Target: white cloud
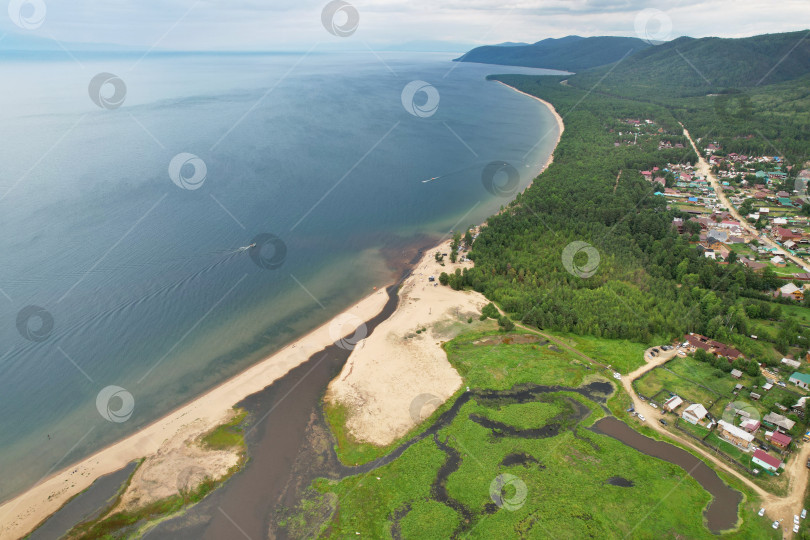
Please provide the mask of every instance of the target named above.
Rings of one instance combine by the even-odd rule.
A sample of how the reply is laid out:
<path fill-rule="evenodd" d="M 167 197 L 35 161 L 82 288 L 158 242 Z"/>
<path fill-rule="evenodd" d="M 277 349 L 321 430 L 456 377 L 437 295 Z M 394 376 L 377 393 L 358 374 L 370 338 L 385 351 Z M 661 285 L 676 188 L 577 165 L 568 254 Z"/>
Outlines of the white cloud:
<path fill-rule="evenodd" d="M 700 37 L 712 35 L 733 37 L 804 29 L 810 19 L 810 3 L 805 0 L 783 0 L 777 3 L 767 3 L 760 0 L 461 0 L 358 0 L 353 3 L 360 14 L 360 27 L 352 37 L 342 40 L 326 33 L 319 19 L 325 0 L 110 0 L 103 2 L 84 0 L 47 1 L 48 17 L 40 32 L 66 42 L 113 43 L 149 47 L 157 43 L 159 48 L 182 49 L 307 49 L 317 42 L 332 42 L 380 45 L 426 40 L 442 40 L 480 44 L 507 41 L 536 41 L 544 38 L 571 35 L 634 35 L 635 14 L 646 8 L 662 9 L 673 20 L 673 36 L 686 35 Z M 1 26 L 4 31 L 16 29 L 6 20 Z"/>

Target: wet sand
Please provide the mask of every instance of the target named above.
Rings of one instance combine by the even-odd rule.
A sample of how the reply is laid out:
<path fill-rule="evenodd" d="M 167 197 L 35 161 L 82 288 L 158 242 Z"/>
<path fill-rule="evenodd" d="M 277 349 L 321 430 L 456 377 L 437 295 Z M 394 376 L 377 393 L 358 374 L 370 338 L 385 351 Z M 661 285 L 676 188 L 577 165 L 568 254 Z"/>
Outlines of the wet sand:
<path fill-rule="evenodd" d="M 27 537 L 30 540 L 49 540 L 62 537 L 74 526 L 78 523 L 95 517 L 110 504 L 135 469 L 137 462 L 132 462 L 120 470 L 97 479 L 88 489 L 70 501 Z"/>
<path fill-rule="evenodd" d="M 367 320 L 380 313 L 389 298 L 381 289 L 366 297 L 336 317 L 262 361 L 210 390 L 192 401 L 126 438 L 42 480 L 28 490 L 0 505 L 0 539 L 21 538 L 58 510 L 73 497 L 87 488 L 99 477 L 119 470 L 135 459 L 154 455 L 163 450 L 176 447 L 226 421 L 233 412 L 232 407 L 239 401 L 264 389 L 304 362 L 315 352 L 334 342 L 342 327 L 333 323 L 342 317 L 358 321 Z M 176 485 L 173 477 L 168 483 Z"/>
<path fill-rule="evenodd" d="M 321 401 L 328 382 L 337 375 L 351 352 L 332 344 L 311 357 L 272 385 L 240 402 L 239 406 L 248 410 L 250 418 L 246 433 L 249 461 L 245 467 L 220 488 L 182 516 L 167 521 L 154 528 L 144 537 L 151 539 L 183 539 L 266 538 L 278 508 L 292 503 L 290 488 L 312 479 L 296 479 L 292 474 L 300 457 L 305 454 L 311 425 L 320 417 Z M 397 308 L 396 286 L 387 290 L 389 297 L 381 313 L 365 323 L 370 333 Z"/>

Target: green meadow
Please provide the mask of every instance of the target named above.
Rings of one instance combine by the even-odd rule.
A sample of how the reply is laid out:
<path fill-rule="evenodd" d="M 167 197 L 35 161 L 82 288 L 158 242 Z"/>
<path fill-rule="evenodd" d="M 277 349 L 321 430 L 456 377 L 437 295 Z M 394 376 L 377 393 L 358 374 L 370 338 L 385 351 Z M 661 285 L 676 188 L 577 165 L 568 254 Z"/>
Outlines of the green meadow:
<path fill-rule="evenodd" d="M 449 538 L 652 538 L 716 538 L 705 526 L 703 512 L 712 497 L 680 467 L 643 454 L 614 439 L 588 429 L 606 413 L 599 404 L 564 388 L 523 401 L 488 395 L 483 390 L 515 390 L 537 385 L 576 387 L 596 381 L 611 380 L 608 373 L 567 350 L 551 350 L 547 344 L 517 344 L 502 340 L 498 343 L 481 344 L 484 333 L 463 335 L 445 344 L 449 359 L 472 389 L 472 395 L 451 421 L 406 450 L 399 458 L 366 473 L 338 480 L 318 479 L 292 517 L 284 522 L 292 537 L 348 538 L 355 537 L 440 539 Z M 737 528 L 722 535 L 726 538 L 776 538 L 766 521 L 755 516 L 758 501 L 746 491 Z M 533 439 L 524 430 L 535 430 L 556 425 L 555 431 Z M 590 352 L 610 349 L 610 340 L 593 340 Z M 421 426 L 422 431 L 437 418 L 438 412 Z M 615 484 L 617 477 L 629 487 Z M 595 354 L 594 359 L 611 363 Z"/>

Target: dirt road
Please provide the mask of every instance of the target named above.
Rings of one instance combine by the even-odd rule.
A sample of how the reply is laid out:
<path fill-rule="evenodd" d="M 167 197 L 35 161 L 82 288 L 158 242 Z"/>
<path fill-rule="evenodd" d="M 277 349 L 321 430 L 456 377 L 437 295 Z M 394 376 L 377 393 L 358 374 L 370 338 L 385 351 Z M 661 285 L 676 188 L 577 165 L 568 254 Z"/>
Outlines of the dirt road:
<path fill-rule="evenodd" d="M 789 476 L 788 494 L 781 497 L 766 491 L 725 461 L 709 452 L 706 448 L 687 437 L 682 436 L 667 429 L 657 421 L 663 416 L 661 410 L 651 407 L 647 401 L 642 401 L 634 390 L 632 383 L 646 373 L 676 357 L 678 350 L 662 351 L 656 356 L 649 356 L 654 346 L 644 352 L 644 364 L 629 374 L 622 375 L 621 384 L 632 400 L 635 410 L 646 417 L 646 425 L 662 435 L 683 445 L 705 461 L 740 480 L 760 497 L 762 506 L 766 509 L 765 519 L 772 521 L 781 520 L 785 538 L 792 538 L 793 516 L 800 514 L 804 503 L 804 496 L 807 489 L 810 472 L 805 464 L 810 456 L 810 444 L 803 444 L 789 460 L 783 473 Z M 544 332 L 516 323 L 516 326 L 541 336 L 599 367 L 606 368 L 607 366 L 595 360 L 561 340 Z M 810 526 L 803 519 L 802 527 Z"/>
<path fill-rule="evenodd" d="M 645 364 L 629 374 L 622 377 L 622 385 L 632 400 L 635 410 L 645 416 L 647 426 L 671 439 L 675 440 L 689 448 L 700 457 L 740 480 L 759 495 L 766 510 L 766 515 L 771 521 L 782 520 L 786 539 L 792 537 L 793 516 L 800 513 L 803 507 L 804 496 L 808 482 L 808 470 L 805 465 L 810 453 L 810 444 L 804 444 L 789 461 L 783 474 L 787 474 L 789 479 L 788 495 L 781 497 L 767 492 L 725 461 L 711 454 L 703 447 L 687 437 L 681 436 L 667 429 L 658 422 L 662 415 L 661 410 L 652 408 L 649 403 L 640 399 L 632 386 L 632 382 L 651 370 L 664 364 L 676 356 L 678 350 L 666 351 L 655 357 L 650 357 L 651 348 L 644 353 Z"/>
<path fill-rule="evenodd" d="M 757 238 L 760 243 L 766 244 L 770 247 L 775 248 L 779 254 L 793 262 L 806 272 L 810 272 L 810 266 L 803 260 L 789 253 L 773 240 L 767 237 L 760 237 L 756 228 L 740 215 L 736 208 L 732 205 L 726 196 L 718 179 L 714 176 L 708 163 L 701 152 L 697 147 L 688 131 L 684 126 L 684 134 L 690 142 L 693 148 L 699 157 L 699 161 L 696 167 L 699 173 L 708 179 L 714 189 L 719 201 L 740 224 L 750 234 Z"/>

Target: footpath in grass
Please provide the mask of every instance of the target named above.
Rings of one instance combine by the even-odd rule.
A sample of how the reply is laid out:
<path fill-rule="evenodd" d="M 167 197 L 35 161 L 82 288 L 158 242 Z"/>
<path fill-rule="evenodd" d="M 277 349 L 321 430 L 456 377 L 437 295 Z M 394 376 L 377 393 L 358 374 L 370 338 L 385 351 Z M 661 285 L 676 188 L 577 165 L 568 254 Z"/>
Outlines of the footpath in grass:
<path fill-rule="evenodd" d="M 359 537 L 440 539 L 447 538 L 715 538 L 704 524 L 703 511 L 712 497 L 678 466 L 644 455 L 616 440 L 590 431 L 587 427 L 606 414 L 600 405 L 570 391 L 552 391 L 527 400 L 486 398 L 486 388 L 501 391 L 538 385 L 580 386 L 597 380 L 606 381 L 606 372 L 586 365 L 581 357 L 540 344 L 481 344 L 481 334 L 461 336 L 445 345 L 448 358 L 475 392 L 449 424 L 409 448 L 398 458 L 379 468 L 337 481 L 319 479 L 299 509 L 298 522 L 307 521 L 305 527 L 311 537 L 338 538 Z M 730 538 L 776 538 L 765 521 L 755 518 L 756 501 L 748 494 L 740 508 L 741 522 L 736 530 L 722 536 Z"/>

